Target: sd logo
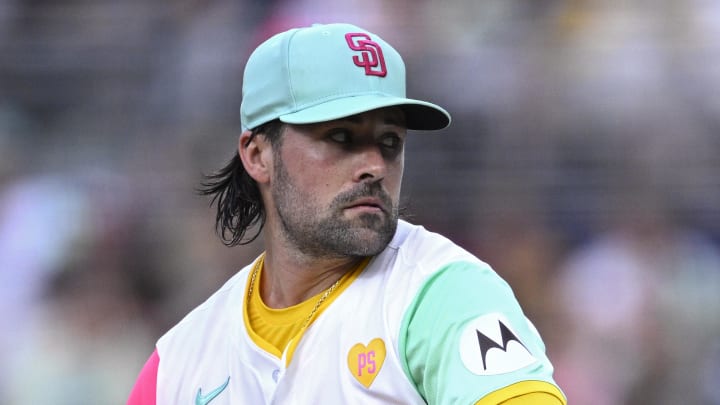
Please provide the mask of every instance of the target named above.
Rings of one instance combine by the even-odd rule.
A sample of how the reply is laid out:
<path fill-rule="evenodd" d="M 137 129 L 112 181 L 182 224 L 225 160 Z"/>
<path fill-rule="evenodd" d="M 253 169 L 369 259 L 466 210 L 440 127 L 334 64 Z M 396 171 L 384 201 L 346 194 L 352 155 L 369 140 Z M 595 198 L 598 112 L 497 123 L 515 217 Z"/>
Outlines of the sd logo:
<path fill-rule="evenodd" d="M 353 56 L 353 61 L 356 66 L 365 68 L 365 75 L 371 75 L 383 77 L 387 75 L 387 71 L 382 50 L 379 44 L 371 40 L 370 36 L 364 33 L 349 33 L 345 35 L 348 45 L 352 50 L 360 52 L 360 56 Z"/>

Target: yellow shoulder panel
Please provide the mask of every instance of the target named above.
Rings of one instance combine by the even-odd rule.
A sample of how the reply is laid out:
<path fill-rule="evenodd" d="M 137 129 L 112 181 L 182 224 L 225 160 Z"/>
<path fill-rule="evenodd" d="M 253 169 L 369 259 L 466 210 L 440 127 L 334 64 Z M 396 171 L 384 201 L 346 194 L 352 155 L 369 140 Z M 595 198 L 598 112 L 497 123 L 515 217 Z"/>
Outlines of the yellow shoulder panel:
<path fill-rule="evenodd" d="M 554 385 L 544 381 L 521 381 L 493 392 L 484 397 L 475 404 L 478 405 L 566 405 L 567 403 L 563 393 Z"/>

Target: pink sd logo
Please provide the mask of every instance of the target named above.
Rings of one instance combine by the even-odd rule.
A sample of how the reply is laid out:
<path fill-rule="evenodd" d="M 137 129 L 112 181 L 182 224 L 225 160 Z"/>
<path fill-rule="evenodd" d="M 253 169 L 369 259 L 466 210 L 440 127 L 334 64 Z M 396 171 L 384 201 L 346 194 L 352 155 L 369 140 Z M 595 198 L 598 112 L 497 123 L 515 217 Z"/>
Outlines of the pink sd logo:
<path fill-rule="evenodd" d="M 364 33 L 349 33 L 345 35 L 347 43 L 352 50 L 360 52 L 360 56 L 353 56 L 353 61 L 357 67 L 364 67 L 366 75 L 371 75 L 383 77 L 387 75 L 387 71 L 382 50 L 379 44 L 371 40 L 370 36 Z"/>

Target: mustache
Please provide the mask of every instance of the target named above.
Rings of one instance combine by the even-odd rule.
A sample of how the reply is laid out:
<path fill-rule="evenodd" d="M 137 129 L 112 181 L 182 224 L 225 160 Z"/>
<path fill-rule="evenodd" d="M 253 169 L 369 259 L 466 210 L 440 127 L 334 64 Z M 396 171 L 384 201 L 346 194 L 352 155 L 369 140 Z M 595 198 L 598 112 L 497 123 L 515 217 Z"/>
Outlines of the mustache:
<path fill-rule="evenodd" d="M 349 204 L 356 200 L 367 197 L 378 198 L 382 203 L 384 210 L 391 210 L 393 206 L 391 197 L 382 187 L 379 182 L 367 182 L 359 185 L 354 188 L 339 195 L 333 200 L 333 205 L 344 205 Z"/>

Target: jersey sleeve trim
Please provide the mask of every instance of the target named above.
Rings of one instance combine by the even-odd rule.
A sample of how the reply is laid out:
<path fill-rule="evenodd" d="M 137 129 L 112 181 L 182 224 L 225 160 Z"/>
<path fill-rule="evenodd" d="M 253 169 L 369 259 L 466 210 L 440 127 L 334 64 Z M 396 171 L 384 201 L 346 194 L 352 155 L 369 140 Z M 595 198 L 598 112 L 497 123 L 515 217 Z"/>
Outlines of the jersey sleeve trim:
<path fill-rule="evenodd" d="M 525 404 L 530 405 L 566 405 L 566 399 L 560 390 L 554 385 L 544 381 L 521 381 L 492 392 L 474 404 L 477 405 L 521 405 Z"/>
<path fill-rule="evenodd" d="M 157 377 L 160 359 L 156 348 L 143 367 L 131 392 L 128 400 L 127 405 L 156 405 L 157 387 Z"/>

